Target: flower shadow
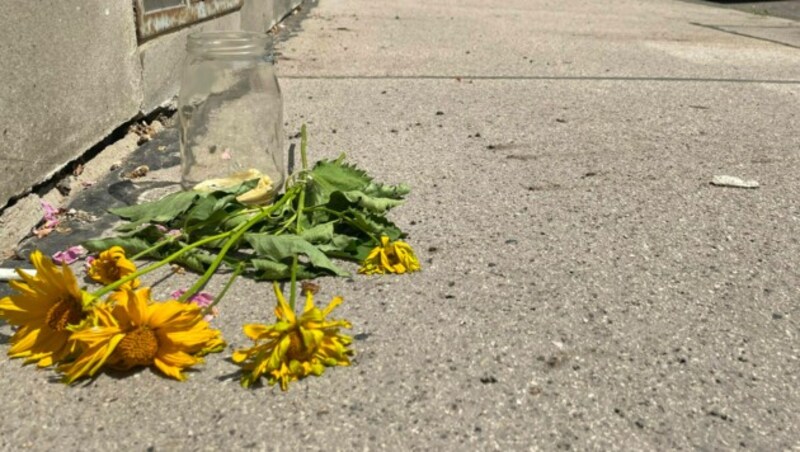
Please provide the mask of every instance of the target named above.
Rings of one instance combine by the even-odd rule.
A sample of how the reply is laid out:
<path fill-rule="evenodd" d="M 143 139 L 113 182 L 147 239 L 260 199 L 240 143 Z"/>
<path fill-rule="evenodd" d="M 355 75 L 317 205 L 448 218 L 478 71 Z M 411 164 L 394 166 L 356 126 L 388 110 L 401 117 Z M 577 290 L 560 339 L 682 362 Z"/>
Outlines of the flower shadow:
<path fill-rule="evenodd" d="M 241 368 L 234 371 L 217 377 L 216 378 L 217 380 L 223 382 L 241 378 L 242 374 Z M 227 357 L 222 360 L 234 365 L 238 367 L 238 365 L 233 361 L 231 357 Z"/>
<path fill-rule="evenodd" d="M 148 369 L 153 373 L 161 377 L 168 379 L 155 370 L 148 367 L 136 367 L 129 370 L 122 371 L 122 370 L 107 369 L 105 368 L 98 372 L 93 376 L 79 379 L 70 385 L 72 386 L 79 387 L 87 387 L 93 385 L 102 374 L 115 380 L 123 380 L 131 377 Z M 58 374 L 52 376 L 47 380 L 51 383 L 63 383 L 63 376 Z"/>

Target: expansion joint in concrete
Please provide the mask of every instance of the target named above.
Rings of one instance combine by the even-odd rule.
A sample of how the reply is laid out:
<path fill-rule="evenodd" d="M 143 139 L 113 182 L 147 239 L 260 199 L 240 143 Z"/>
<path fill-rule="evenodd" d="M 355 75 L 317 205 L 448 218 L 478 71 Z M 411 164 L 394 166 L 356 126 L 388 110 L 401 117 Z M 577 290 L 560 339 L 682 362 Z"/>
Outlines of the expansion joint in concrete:
<path fill-rule="evenodd" d="M 692 25 L 725 33 L 748 38 L 767 42 L 771 43 L 796 49 L 800 49 L 800 46 L 776 40 L 763 37 L 757 36 L 750 34 L 727 29 L 720 26 L 709 24 L 705 24 L 694 22 L 688 22 Z M 781 27 L 768 27 L 771 28 L 783 28 Z"/>
<path fill-rule="evenodd" d="M 476 76 L 454 75 L 384 76 L 376 76 L 358 75 L 352 76 L 344 75 L 300 76 L 287 75 L 279 77 L 285 79 L 308 80 L 451 80 L 455 79 L 466 80 L 539 81 L 608 81 L 631 82 L 667 82 L 700 83 L 733 83 L 758 84 L 800 85 L 800 80 L 762 79 L 703 78 L 699 77 L 648 77 L 626 76 Z"/>

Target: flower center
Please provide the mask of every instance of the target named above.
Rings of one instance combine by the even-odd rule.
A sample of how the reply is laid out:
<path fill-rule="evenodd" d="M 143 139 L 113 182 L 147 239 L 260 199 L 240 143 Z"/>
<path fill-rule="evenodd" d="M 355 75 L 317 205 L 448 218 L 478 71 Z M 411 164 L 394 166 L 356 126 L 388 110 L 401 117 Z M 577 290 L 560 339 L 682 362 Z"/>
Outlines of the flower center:
<path fill-rule="evenodd" d="M 289 333 L 290 341 L 290 345 L 287 351 L 287 356 L 290 360 L 307 361 L 313 354 L 314 350 L 307 346 L 303 340 L 303 339 L 298 327 Z"/>
<path fill-rule="evenodd" d="M 146 327 L 139 327 L 126 335 L 119 343 L 113 353 L 126 365 L 131 367 L 139 365 L 144 366 L 150 365 L 155 357 L 159 347 L 157 336 L 151 329 Z"/>
<path fill-rule="evenodd" d="M 85 318 L 85 314 L 81 308 L 80 304 L 71 297 L 59 299 L 48 311 L 46 317 L 46 323 L 51 329 L 57 332 L 65 331 L 68 325 L 74 325 L 79 323 Z"/>
<path fill-rule="evenodd" d="M 105 264 L 105 269 L 108 275 L 109 279 L 114 280 L 114 281 L 120 279 L 120 270 L 117 266 L 117 262 L 115 258 L 115 260 L 108 260 Z"/>

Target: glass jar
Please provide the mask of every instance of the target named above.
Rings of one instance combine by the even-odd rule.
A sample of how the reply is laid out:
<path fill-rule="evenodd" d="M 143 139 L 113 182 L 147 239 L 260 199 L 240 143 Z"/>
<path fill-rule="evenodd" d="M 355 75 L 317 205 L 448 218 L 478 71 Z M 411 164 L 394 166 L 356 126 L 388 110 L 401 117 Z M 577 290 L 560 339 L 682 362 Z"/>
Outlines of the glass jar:
<path fill-rule="evenodd" d="M 273 66 L 271 38 L 266 34 L 235 32 L 202 32 L 189 35 L 187 43 L 188 56 L 185 62 L 178 104 L 182 169 L 181 184 L 184 189 L 206 190 L 231 186 L 249 179 L 259 179 L 259 185 L 269 183 L 274 194 L 284 182 L 283 133 L 283 110 L 281 93 Z"/>

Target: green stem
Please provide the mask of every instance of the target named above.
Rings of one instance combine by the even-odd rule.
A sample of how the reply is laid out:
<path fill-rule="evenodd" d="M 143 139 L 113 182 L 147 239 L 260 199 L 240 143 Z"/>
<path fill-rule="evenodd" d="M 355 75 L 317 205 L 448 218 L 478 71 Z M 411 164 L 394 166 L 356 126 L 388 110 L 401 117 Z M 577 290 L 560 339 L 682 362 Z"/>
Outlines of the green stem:
<path fill-rule="evenodd" d="M 275 235 L 280 235 L 295 221 L 297 217 L 297 213 L 295 213 L 282 225 L 280 229 L 273 233 Z"/>
<path fill-rule="evenodd" d="M 246 222 L 229 232 L 230 236 L 219 252 L 214 260 L 201 278 L 180 297 L 179 301 L 184 302 L 204 287 L 221 263 L 227 253 L 232 246 L 237 243 L 242 236 L 254 225 L 291 200 L 295 196 L 295 191 L 285 193 L 283 197 L 276 203 L 266 208 Z"/>
<path fill-rule="evenodd" d="M 293 257 L 291 272 L 290 300 L 289 304 L 292 310 L 294 310 L 297 294 L 296 281 L 298 262 L 298 257 L 296 253 Z M 305 184 L 302 184 L 302 189 L 299 195 L 297 213 L 297 220 L 295 230 L 296 235 L 300 236 L 302 229 L 301 221 L 303 217 L 302 214 L 304 206 L 306 193 Z"/>
<path fill-rule="evenodd" d="M 335 216 L 357 229 L 361 231 L 368 236 L 374 243 L 379 244 L 381 243 L 379 238 L 375 237 L 372 233 L 361 226 L 349 218 L 343 213 L 326 207 L 320 206 L 316 206 L 311 208 L 306 209 L 306 211 L 321 211 Z"/>
<path fill-rule="evenodd" d="M 232 231 L 223 233 L 202 239 L 187 246 L 173 253 L 165 259 L 150 265 L 113 283 L 106 286 L 91 294 L 93 297 L 98 298 L 116 289 L 130 281 L 142 275 L 157 269 L 173 261 L 188 252 L 207 243 L 222 239 L 230 235 Z"/>
<path fill-rule="evenodd" d="M 136 260 L 148 255 L 153 252 L 168 244 L 174 243 L 175 238 L 170 237 L 162 240 L 158 242 L 154 245 L 140 252 L 129 258 L 132 261 Z"/>
<path fill-rule="evenodd" d="M 308 165 L 307 154 L 307 132 L 306 125 L 301 126 L 301 151 L 302 172 L 303 178 L 301 184 L 297 184 L 302 188 L 299 194 L 298 205 L 296 212 L 296 218 L 295 235 L 300 236 L 302 229 L 303 210 L 305 206 L 306 186 Z M 290 307 L 294 312 L 297 296 L 297 281 L 298 257 L 296 253 L 292 260 L 290 288 L 290 298 L 289 303 Z"/>
<path fill-rule="evenodd" d="M 202 309 L 202 314 L 205 315 L 209 314 L 212 310 L 221 300 L 225 295 L 237 277 L 241 274 L 245 267 L 244 263 L 240 263 L 236 268 L 221 292 L 215 297 L 211 304 Z"/>
<path fill-rule="evenodd" d="M 293 258 L 290 276 L 290 295 L 289 306 L 294 313 L 296 303 L 297 293 L 296 283 L 297 275 L 298 261 L 298 257 L 296 253 Z"/>
<path fill-rule="evenodd" d="M 308 142 L 306 125 L 304 123 L 301 128 L 301 158 L 302 166 L 304 171 L 308 169 L 307 152 L 307 146 Z"/>

